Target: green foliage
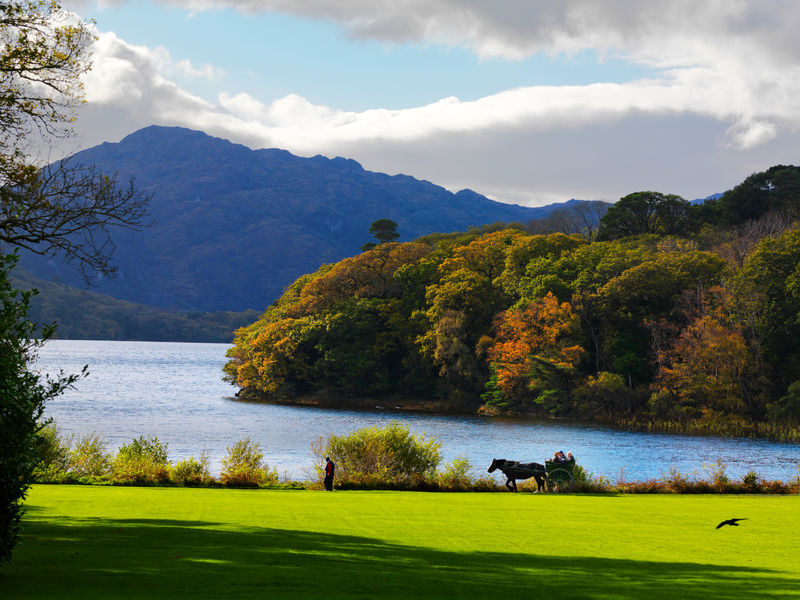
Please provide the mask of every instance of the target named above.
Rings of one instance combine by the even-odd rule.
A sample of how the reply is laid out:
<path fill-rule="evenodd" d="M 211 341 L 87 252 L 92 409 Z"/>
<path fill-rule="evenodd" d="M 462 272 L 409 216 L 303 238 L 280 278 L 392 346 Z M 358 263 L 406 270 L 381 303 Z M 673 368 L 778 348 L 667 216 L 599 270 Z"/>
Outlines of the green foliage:
<path fill-rule="evenodd" d="M 768 413 L 771 420 L 777 422 L 784 422 L 800 424 L 800 379 L 790 384 L 785 394 L 777 400 L 767 405 Z"/>
<path fill-rule="evenodd" d="M 207 485 L 213 482 L 209 469 L 209 457 L 204 451 L 198 459 L 191 457 L 177 461 L 169 467 L 169 477 L 172 482 L 178 485 L 188 486 Z"/>
<path fill-rule="evenodd" d="M 108 451 L 106 442 L 97 435 L 89 434 L 78 438 L 69 455 L 69 474 L 80 480 L 94 480 L 103 479 L 111 474 L 112 458 Z"/>
<path fill-rule="evenodd" d="M 756 173 L 748 177 L 740 184 L 725 193 L 716 201 L 710 203 L 716 217 L 727 226 L 740 224 L 757 218 L 769 211 L 787 211 L 796 216 L 800 207 L 800 167 L 780 165 L 776 165 L 763 172 Z"/>
<path fill-rule="evenodd" d="M 786 429 L 798 413 L 785 382 L 800 381 L 800 229 L 791 227 L 780 236 L 750 241 L 742 263 L 733 260 L 726 244 L 709 247 L 731 237 L 715 229 L 711 205 L 701 215 L 680 198 L 647 191 L 625 197 L 604 216 L 605 241 L 591 241 L 575 234 L 530 235 L 518 228 L 489 227 L 464 234 L 435 234 L 408 244 L 385 243 L 298 280 L 256 323 L 239 331 L 225 371 L 248 398 L 294 400 L 308 394 L 346 404 L 349 398 L 425 397 L 454 411 L 551 415 L 579 418 L 681 423 L 692 428 L 700 421 L 738 430 L 747 419 L 769 435 L 795 435 Z M 701 235 L 693 234 L 695 218 L 709 218 Z"/>
<path fill-rule="evenodd" d="M 632 392 L 620 374 L 603 371 L 596 376 L 590 375 L 575 393 L 579 412 L 585 415 L 591 415 L 604 414 L 608 415 L 623 414 L 630 411 L 633 403 Z"/>
<path fill-rule="evenodd" d="M 112 480 L 117 483 L 141 484 L 154 483 L 163 483 L 169 480 L 169 468 L 167 448 L 167 444 L 160 442 L 157 437 L 147 436 L 142 436 L 134 439 L 129 443 L 122 445 L 119 449 L 113 461 L 112 468 Z"/>
<path fill-rule="evenodd" d="M 754 341 L 762 348 L 766 358 L 778 375 L 777 381 L 792 381 L 800 379 L 800 301 L 798 281 L 800 276 L 800 228 L 794 228 L 787 231 L 779 237 L 768 237 L 762 240 L 747 257 L 744 264 L 734 277 L 732 287 L 735 294 L 734 310 L 737 318 L 751 330 Z M 784 391 L 775 389 L 772 393 L 776 396 Z"/>
<path fill-rule="evenodd" d="M 268 465 L 263 459 L 260 443 L 253 441 L 248 437 L 237 442 L 231 447 L 227 447 L 227 454 L 222 460 L 222 471 L 220 475 L 220 482 L 229 487 L 257 487 L 261 485 L 277 484 L 278 476 L 275 470 L 270 470 Z"/>
<path fill-rule="evenodd" d="M 33 480 L 37 482 L 58 482 L 66 480 L 69 463 L 72 436 L 63 439 L 55 423 L 51 422 L 42 427 L 36 434 L 35 450 L 37 455 L 35 468 L 33 472 Z"/>
<path fill-rule="evenodd" d="M 452 490 L 469 490 L 473 483 L 473 478 L 472 474 L 474 469 L 468 458 L 460 456 L 444 466 L 443 470 L 439 474 L 439 484 L 443 489 Z"/>
<path fill-rule="evenodd" d="M 41 428 L 40 421 L 46 401 L 57 396 L 79 377 L 60 374 L 57 379 L 44 379 L 31 369 L 37 350 L 52 333 L 52 327 L 39 328 L 28 319 L 27 313 L 32 292 L 19 292 L 11 286 L 7 275 L 16 263 L 16 255 L 0 256 L 0 429 L 3 439 L 0 449 L 0 565 L 8 559 L 17 540 L 23 501 L 39 457 L 37 450 L 42 450 L 37 434 Z"/>
<path fill-rule="evenodd" d="M 193 312 L 172 312 L 126 301 L 59 283 L 48 282 L 33 276 L 18 267 L 12 272 L 11 280 L 18 289 L 36 289 L 40 292 L 32 298 L 29 313 L 32 320 L 46 322 L 55 319 L 58 339 L 90 339 L 171 341 L 219 343 L 232 341 L 235 330 L 251 322 L 259 316 L 259 312 L 254 310 L 239 312 L 218 311 L 213 313 Z"/>
<path fill-rule="evenodd" d="M 411 488 L 422 485 L 433 475 L 441 460 L 440 441 L 410 433 L 409 428 L 397 422 L 381 427 L 369 427 L 360 429 L 348 435 L 331 435 L 325 440 L 321 439 L 311 447 L 319 465 L 324 463 L 324 457 L 330 456 L 336 466 L 337 488 L 366 487 Z M 317 467 L 318 475 L 322 477 L 322 467 Z"/>
<path fill-rule="evenodd" d="M 168 445 L 159 441 L 157 437 L 151 436 L 141 436 L 134 439 L 129 443 L 122 445 L 118 450 L 117 457 L 128 460 L 145 459 L 157 464 L 166 465 L 168 461 Z"/>
<path fill-rule="evenodd" d="M 383 218 L 375 221 L 370 225 L 369 232 L 372 235 L 377 239 L 379 244 L 396 241 L 399 237 L 400 233 L 397 233 L 397 223 L 389 219 Z M 372 244 L 366 244 L 362 249 L 366 250 L 376 246 L 373 242 Z"/>
<path fill-rule="evenodd" d="M 601 219 L 598 234 L 598 240 L 610 240 L 643 234 L 684 235 L 690 232 L 692 228 L 693 207 L 690 203 L 676 195 L 665 195 L 657 192 L 645 191 L 627 195 L 610 207 Z"/>

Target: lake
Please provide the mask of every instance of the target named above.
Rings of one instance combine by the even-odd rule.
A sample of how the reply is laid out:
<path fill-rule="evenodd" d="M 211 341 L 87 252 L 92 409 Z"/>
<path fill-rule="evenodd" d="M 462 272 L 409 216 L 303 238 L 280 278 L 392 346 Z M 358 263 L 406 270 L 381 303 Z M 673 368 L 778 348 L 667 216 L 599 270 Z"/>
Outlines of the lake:
<path fill-rule="evenodd" d="M 759 440 L 629 432 L 593 425 L 523 419 L 432 415 L 385 410 L 365 411 L 336 410 L 240 402 L 234 396 L 236 388 L 221 380 L 227 344 L 50 340 L 41 351 L 36 367 L 41 373 L 77 372 L 88 363 L 90 375 L 46 407 L 45 415 L 54 419 L 62 433 L 80 435 L 94 433 L 106 440 L 111 451 L 141 435 L 152 435 L 167 443 L 171 460 L 208 453 L 213 474 L 218 474 L 227 448 L 246 436 L 261 443 L 266 461 L 289 479 L 310 479 L 314 461 L 310 443 L 331 434 L 346 434 L 362 427 L 400 421 L 416 433 L 435 437 L 441 442 L 444 463 L 463 455 L 483 474 L 494 457 L 541 462 L 559 448 L 573 453 L 588 471 L 616 482 L 621 476 L 628 482 L 661 477 L 673 467 L 685 475 L 704 474 L 707 466 L 720 458 L 727 467 L 727 475 L 737 479 L 752 469 L 765 478 L 787 481 L 799 475 L 800 445 Z"/>

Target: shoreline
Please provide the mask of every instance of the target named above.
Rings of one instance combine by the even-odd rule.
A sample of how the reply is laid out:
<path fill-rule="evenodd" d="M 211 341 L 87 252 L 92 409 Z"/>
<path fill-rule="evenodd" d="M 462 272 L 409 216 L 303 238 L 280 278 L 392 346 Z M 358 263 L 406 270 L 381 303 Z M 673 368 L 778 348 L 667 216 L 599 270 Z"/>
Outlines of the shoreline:
<path fill-rule="evenodd" d="M 483 415 L 479 408 L 466 404 L 456 404 L 442 400 L 429 400 L 399 396 L 379 399 L 368 397 L 350 397 L 325 393 L 309 394 L 292 398 L 255 394 L 242 388 L 235 396 L 235 401 L 260 404 L 271 404 L 289 406 L 312 407 L 345 410 L 371 411 L 376 410 L 395 410 L 399 411 L 458 416 L 479 416 Z M 506 415 L 522 417 L 526 415 Z"/>
<path fill-rule="evenodd" d="M 516 412 L 505 413 L 486 409 L 484 405 L 477 406 L 467 402 L 458 403 L 444 400 L 430 400 L 398 396 L 378 399 L 369 397 L 351 397 L 321 392 L 290 398 L 255 393 L 242 387 L 236 394 L 234 400 L 248 403 L 363 411 L 394 411 L 449 416 L 525 419 L 536 421 L 577 423 L 601 427 L 610 427 L 621 431 L 655 433 L 724 438 L 748 438 L 795 444 L 800 443 L 800 427 L 759 422 L 747 422 L 739 420 L 710 422 L 698 419 L 683 421 L 669 421 L 638 416 L 591 420 Z"/>

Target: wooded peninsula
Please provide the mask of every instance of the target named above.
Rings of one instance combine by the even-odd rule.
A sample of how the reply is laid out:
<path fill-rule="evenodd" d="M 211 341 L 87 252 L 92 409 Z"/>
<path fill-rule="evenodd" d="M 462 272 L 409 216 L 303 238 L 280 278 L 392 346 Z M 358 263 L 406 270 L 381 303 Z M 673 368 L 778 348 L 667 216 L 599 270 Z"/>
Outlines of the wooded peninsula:
<path fill-rule="evenodd" d="M 603 421 L 645 428 L 800 440 L 800 166 L 777 166 L 753 175 L 720 197 L 698 204 L 656 192 L 630 193 L 595 220 L 582 213 L 582 226 L 541 233 L 521 224 L 488 226 L 462 233 L 428 235 L 407 243 L 385 242 L 297 279 L 255 323 L 238 330 L 225 372 L 245 399 L 350 406 L 385 404 L 467 413 L 520 414 Z"/>

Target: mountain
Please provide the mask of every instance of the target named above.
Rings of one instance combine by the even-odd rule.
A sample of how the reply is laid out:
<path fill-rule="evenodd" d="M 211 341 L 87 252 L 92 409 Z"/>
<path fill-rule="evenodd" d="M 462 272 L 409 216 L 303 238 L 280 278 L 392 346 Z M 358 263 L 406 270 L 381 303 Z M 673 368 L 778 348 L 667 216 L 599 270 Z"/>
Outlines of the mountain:
<path fill-rule="evenodd" d="M 345 158 L 299 157 L 280 149 L 253 150 L 200 132 L 181 128 L 152 126 L 131 134 L 118 143 L 105 143 L 78 153 L 70 158 L 75 164 L 94 165 L 103 173 L 117 172 L 122 183 L 133 177 L 137 189 L 152 194 L 150 210 L 156 225 L 141 231 L 115 231 L 117 275 L 113 278 L 94 277 L 95 291 L 125 300 L 173 310 L 212 311 L 237 311 L 268 306 L 298 275 L 316 270 L 321 265 L 358 253 L 362 244 L 372 241 L 368 226 L 380 217 L 397 221 L 401 242 L 432 232 L 464 231 L 470 227 L 497 222 L 524 222 L 547 216 L 552 207 L 531 208 L 496 202 L 468 189 L 454 194 L 432 183 L 403 175 L 392 176 L 364 170 L 359 163 Z M 50 281 L 85 287 L 78 270 L 56 259 L 49 259 L 24 254 L 21 266 L 34 276 Z"/>
<path fill-rule="evenodd" d="M 702 205 L 709 201 L 713 200 L 717 200 L 722 197 L 725 193 L 715 193 L 704 198 L 696 199 L 689 201 L 694 205 Z"/>

